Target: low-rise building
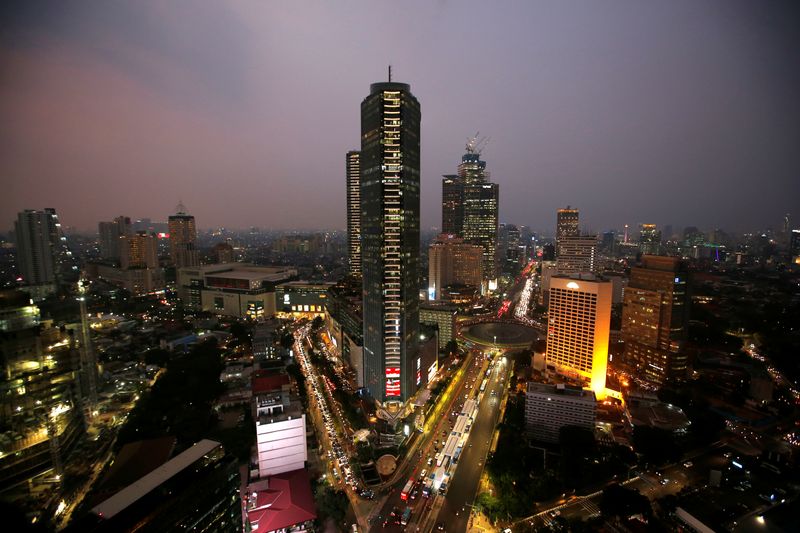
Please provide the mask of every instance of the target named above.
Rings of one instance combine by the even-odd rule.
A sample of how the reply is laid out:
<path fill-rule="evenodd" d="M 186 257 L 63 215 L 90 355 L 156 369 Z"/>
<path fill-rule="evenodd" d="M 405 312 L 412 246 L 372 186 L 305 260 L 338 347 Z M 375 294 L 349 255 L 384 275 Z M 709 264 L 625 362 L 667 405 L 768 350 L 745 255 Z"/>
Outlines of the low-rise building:
<path fill-rule="evenodd" d="M 451 340 L 455 340 L 457 308 L 452 306 L 426 303 L 420 303 L 419 318 L 420 324 L 430 325 L 438 328 L 438 335 L 439 349 L 442 351 Z"/>
<path fill-rule="evenodd" d="M 562 384 L 549 384 L 529 382 L 527 388 L 525 406 L 525 418 L 527 430 L 530 436 L 536 440 L 553 443 L 558 442 L 560 429 L 567 426 L 576 426 L 593 430 L 596 422 L 596 398 L 594 392 L 590 390 L 569 387 Z"/>
<path fill-rule="evenodd" d="M 277 474 L 305 468 L 305 463 L 308 459 L 306 437 L 306 420 L 300 402 L 290 395 L 290 381 L 288 375 L 282 372 L 260 370 L 254 376 L 252 384 L 254 417 L 256 425 L 258 477 L 262 479 Z"/>
<path fill-rule="evenodd" d="M 323 314 L 325 311 L 325 304 L 328 290 L 335 284 L 331 283 L 313 283 L 306 281 L 293 281 L 281 284 L 276 287 L 276 307 L 277 311 L 289 314 L 296 315 L 303 313 Z"/>

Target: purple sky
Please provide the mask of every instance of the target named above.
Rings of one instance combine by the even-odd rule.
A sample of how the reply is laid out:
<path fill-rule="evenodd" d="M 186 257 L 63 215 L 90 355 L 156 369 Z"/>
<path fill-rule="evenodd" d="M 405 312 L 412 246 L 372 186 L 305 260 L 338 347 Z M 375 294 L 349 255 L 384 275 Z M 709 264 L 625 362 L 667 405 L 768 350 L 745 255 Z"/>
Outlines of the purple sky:
<path fill-rule="evenodd" d="M 552 231 L 557 206 L 579 206 L 585 230 L 597 230 L 644 222 L 738 229 L 778 226 L 785 212 L 800 226 L 800 11 L 796 3 L 719 0 L 552 2 L 232 2 L 191 0 L 167 2 L 4 2 L 0 12 L 0 228 L 10 227 L 19 209 L 56 207 L 64 224 L 95 231 L 97 222 L 120 214 L 164 220 L 181 199 L 202 227 L 344 228 L 345 152 L 359 146 L 359 107 L 372 82 L 385 79 L 387 64 L 393 64 L 395 80 L 409 83 L 422 105 L 422 226 L 440 225 L 441 174 L 455 172 L 467 137 L 478 131 L 492 139 L 483 156 L 501 192 L 500 220 Z"/>

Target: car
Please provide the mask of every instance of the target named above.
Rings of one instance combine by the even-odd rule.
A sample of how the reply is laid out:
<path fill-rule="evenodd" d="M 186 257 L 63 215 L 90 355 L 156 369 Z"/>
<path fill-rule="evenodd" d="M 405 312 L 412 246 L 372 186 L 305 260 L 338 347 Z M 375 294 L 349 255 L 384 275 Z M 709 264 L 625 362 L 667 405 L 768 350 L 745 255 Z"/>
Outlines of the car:
<path fill-rule="evenodd" d="M 432 466 L 434 461 L 433 458 L 429 458 L 427 462 L 427 466 Z"/>
<path fill-rule="evenodd" d="M 683 466 L 687 468 L 691 468 L 693 466 L 693 462 L 692 461 L 688 461 L 684 463 Z"/>
<path fill-rule="evenodd" d="M 436 530 L 439 531 L 445 531 L 445 526 L 443 522 L 438 522 L 436 525 Z"/>

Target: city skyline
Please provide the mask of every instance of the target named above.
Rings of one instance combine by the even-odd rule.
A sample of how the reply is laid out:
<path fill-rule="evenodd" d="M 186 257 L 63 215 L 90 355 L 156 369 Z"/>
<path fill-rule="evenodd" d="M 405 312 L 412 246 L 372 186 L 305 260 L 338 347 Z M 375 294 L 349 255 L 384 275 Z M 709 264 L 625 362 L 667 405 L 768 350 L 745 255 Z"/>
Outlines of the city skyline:
<path fill-rule="evenodd" d="M 362 14 L 330 6 L 313 10 L 291 5 L 274 14 L 267 6 L 196 6 L 189 25 L 182 25 L 186 6 L 122 5 L 32 8 L 28 5 L 3 7 L 0 63 L 15 74 L 0 89 L 0 117 L 5 122 L 0 157 L 5 193 L 0 201 L 0 226 L 9 229 L 17 211 L 55 207 L 66 226 L 96 232 L 97 222 L 123 214 L 164 221 L 177 201 L 184 201 L 200 227 L 345 228 L 341 154 L 356 147 L 355 105 L 328 106 L 329 101 L 354 102 L 368 83 L 385 78 L 386 64 L 393 64 L 396 77 L 412 84 L 428 110 L 422 126 L 422 228 L 439 227 L 440 179 L 463 152 L 464 141 L 478 130 L 494 139 L 484 151 L 502 191 L 500 221 L 551 229 L 552 209 L 569 204 L 580 208 L 589 231 L 649 223 L 750 230 L 778 227 L 785 212 L 800 215 L 796 182 L 800 160 L 793 150 L 800 136 L 794 121 L 800 77 L 791 67 L 798 51 L 797 8 L 725 2 L 698 7 L 693 2 L 646 6 L 524 6 L 508 11 L 481 4 L 465 9 L 444 4 L 401 10 L 388 6 L 371 7 Z M 370 20 L 397 17 L 399 28 L 413 27 L 413 43 L 403 51 L 377 37 Z M 482 20 L 483 37 L 476 42 L 469 20 Z M 453 91 L 453 79 L 478 73 Z M 315 146 L 314 158 L 299 151 L 308 144 Z"/>

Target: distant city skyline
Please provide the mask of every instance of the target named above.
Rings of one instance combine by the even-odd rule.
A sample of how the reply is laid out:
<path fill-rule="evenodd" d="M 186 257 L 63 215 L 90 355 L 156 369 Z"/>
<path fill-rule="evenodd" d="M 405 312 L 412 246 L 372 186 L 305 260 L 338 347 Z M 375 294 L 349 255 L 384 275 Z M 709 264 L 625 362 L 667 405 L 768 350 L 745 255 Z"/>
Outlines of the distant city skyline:
<path fill-rule="evenodd" d="M 798 127 L 800 83 L 800 9 L 795 3 L 709 2 L 678 1 L 658 3 L 532 3 L 503 8 L 490 3 L 412 3 L 402 5 L 292 5 L 198 3 L 72 4 L 7 3 L 0 8 L 0 68 L 9 74 L 0 86 L 0 177 L 0 228 L 9 232 L 19 211 L 55 207 L 64 226 L 95 233 L 99 222 L 122 215 L 164 221 L 182 200 L 200 228 L 345 229 L 344 152 L 358 148 L 358 105 L 365 86 L 386 76 L 386 66 L 392 63 L 396 78 L 411 84 L 427 109 L 421 128 L 421 228 L 441 227 L 441 179 L 464 152 L 465 141 L 477 131 L 493 138 L 483 152 L 500 187 L 500 221 L 554 232 L 553 211 L 568 204 L 581 209 L 582 226 L 591 232 L 647 223 L 740 231 L 779 228 L 785 212 L 800 223 L 800 131 Z"/>

